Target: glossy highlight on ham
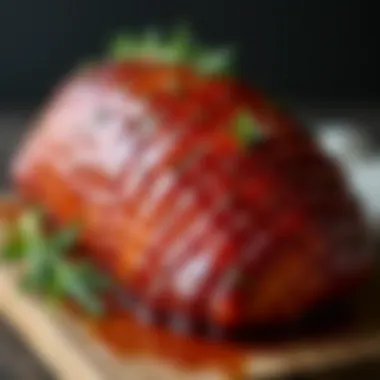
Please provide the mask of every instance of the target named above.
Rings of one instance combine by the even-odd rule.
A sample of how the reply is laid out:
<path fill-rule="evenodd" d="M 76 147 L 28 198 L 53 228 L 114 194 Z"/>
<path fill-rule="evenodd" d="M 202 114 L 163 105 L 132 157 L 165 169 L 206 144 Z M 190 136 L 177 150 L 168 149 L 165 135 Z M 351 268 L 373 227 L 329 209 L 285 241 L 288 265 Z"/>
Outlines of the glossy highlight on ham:
<path fill-rule="evenodd" d="M 278 110 L 259 92 L 224 76 L 201 75 L 190 67 L 148 61 L 108 60 L 74 72 L 59 86 L 22 143 L 13 161 L 12 173 L 16 190 L 24 199 L 44 205 L 55 221 L 63 225 L 79 219 L 83 227 L 81 242 L 93 261 L 114 277 L 128 294 L 133 294 L 147 310 L 181 317 L 189 321 L 204 321 L 223 329 L 291 321 L 324 302 L 354 290 L 367 273 L 372 257 L 367 244 L 365 227 L 356 202 L 340 171 L 296 121 Z M 251 121 L 248 135 L 238 128 L 243 117 Z"/>

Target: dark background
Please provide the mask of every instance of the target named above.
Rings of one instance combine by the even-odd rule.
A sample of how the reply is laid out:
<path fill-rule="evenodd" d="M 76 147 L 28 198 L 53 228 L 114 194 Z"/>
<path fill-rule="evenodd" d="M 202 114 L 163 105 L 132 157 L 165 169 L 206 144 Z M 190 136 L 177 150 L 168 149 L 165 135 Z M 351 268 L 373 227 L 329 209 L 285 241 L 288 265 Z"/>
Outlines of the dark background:
<path fill-rule="evenodd" d="M 376 56 L 379 30 L 376 1 L 334 0 L 161 0 L 110 0 L 106 1 L 86 0 L 0 0 L 0 107 L 24 103 L 38 102 L 44 97 L 59 78 L 81 59 L 100 53 L 109 34 L 124 27 L 130 28 L 153 24 L 161 25 L 172 24 L 181 19 L 188 19 L 205 42 L 237 42 L 240 49 L 240 74 L 277 96 L 305 100 L 364 101 L 377 100 L 380 94 L 378 75 L 379 60 Z"/>

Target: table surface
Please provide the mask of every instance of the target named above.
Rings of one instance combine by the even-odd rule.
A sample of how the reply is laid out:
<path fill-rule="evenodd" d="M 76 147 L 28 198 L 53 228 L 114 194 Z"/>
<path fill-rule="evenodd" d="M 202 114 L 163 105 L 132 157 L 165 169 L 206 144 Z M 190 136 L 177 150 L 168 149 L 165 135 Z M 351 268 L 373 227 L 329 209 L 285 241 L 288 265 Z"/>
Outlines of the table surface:
<path fill-rule="evenodd" d="M 54 379 L 54 377 L 23 343 L 14 330 L 0 316 L 0 380 L 41 380 Z M 329 108 L 315 106 L 313 107 L 301 107 L 299 113 L 300 117 L 308 122 L 310 126 L 315 126 L 326 120 L 348 120 L 359 125 L 363 128 L 367 128 L 376 132 L 380 114 L 375 107 L 360 107 L 347 109 L 340 107 Z M 3 188 L 7 188 L 7 169 L 12 151 L 15 149 L 22 133 L 25 129 L 26 121 L 31 116 L 29 111 L 13 113 L 11 112 L 5 113 L 0 113 L 0 184 Z M 354 368 L 348 368 L 331 373 L 322 375 L 321 379 L 347 380 L 361 377 L 367 379 L 380 379 L 380 362 L 378 363 L 367 363 Z"/>

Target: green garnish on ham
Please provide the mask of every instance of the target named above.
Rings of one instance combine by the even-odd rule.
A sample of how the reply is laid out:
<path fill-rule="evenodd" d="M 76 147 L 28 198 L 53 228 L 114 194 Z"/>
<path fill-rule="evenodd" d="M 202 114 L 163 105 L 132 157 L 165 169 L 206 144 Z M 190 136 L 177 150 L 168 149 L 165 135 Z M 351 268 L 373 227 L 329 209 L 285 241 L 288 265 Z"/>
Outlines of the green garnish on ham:
<path fill-rule="evenodd" d="M 46 233 L 44 226 L 45 214 L 39 209 L 31 209 L 26 211 L 15 221 L 6 226 L 5 236 L 1 256 L 4 261 L 21 263 L 23 269 L 20 284 L 22 290 L 43 296 L 51 303 L 60 304 L 67 300 L 72 300 L 87 312 L 99 316 L 103 311 L 103 303 L 100 294 L 107 289 L 110 284 L 106 276 L 98 272 L 95 267 L 85 261 L 72 260 L 69 256 L 77 241 L 79 230 L 78 226 L 74 225 L 59 229 L 53 232 Z"/>
<path fill-rule="evenodd" d="M 151 28 L 141 35 L 126 33 L 119 33 L 111 42 L 108 52 L 108 56 L 116 60 L 137 60 L 148 62 L 150 61 L 173 65 L 185 65 L 193 68 L 202 75 L 220 75 L 230 73 L 235 54 L 234 49 L 228 47 L 212 48 L 204 46 L 194 39 L 190 29 L 187 25 L 179 25 L 170 32 L 166 34 L 160 33 L 155 29 Z"/>
<path fill-rule="evenodd" d="M 233 133 L 237 140 L 244 146 L 250 146 L 256 142 L 261 141 L 263 134 L 258 123 L 252 115 L 252 114 L 246 111 L 240 111 L 234 119 L 232 123 L 232 127 Z"/>

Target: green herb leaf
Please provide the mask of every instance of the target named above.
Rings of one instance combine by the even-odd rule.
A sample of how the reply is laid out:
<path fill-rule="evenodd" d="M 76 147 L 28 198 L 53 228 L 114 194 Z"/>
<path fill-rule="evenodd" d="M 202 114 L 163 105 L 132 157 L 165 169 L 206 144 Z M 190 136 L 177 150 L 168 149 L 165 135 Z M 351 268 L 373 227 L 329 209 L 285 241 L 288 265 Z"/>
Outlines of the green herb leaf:
<path fill-rule="evenodd" d="M 22 259 L 23 257 L 24 251 L 22 245 L 22 241 L 18 239 L 15 239 L 2 248 L 2 258 L 7 261 L 18 261 Z"/>
<path fill-rule="evenodd" d="M 239 113 L 233 122 L 233 130 L 234 134 L 240 143 L 246 146 L 261 140 L 262 136 L 262 132 L 257 122 L 251 113 L 244 111 Z"/>
<path fill-rule="evenodd" d="M 111 284 L 107 277 L 98 272 L 90 263 L 73 261 L 68 256 L 78 237 L 79 230 L 76 224 L 56 231 L 46 235 L 44 228 L 44 216 L 41 210 L 33 209 L 23 213 L 16 222 L 8 226 L 3 258 L 7 260 L 16 260 L 23 261 L 25 265 L 25 273 L 19 284 L 24 291 L 36 293 L 45 296 L 50 303 L 57 305 L 61 304 L 65 299 L 72 299 L 87 311 L 99 315 L 103 309 L 100 296 Z"/>
<path fill-rule="evenodd" d="M 79 226 L 73 225 L 60 230 L 59 230 L 49 238 L 48 243 L 49 249 L 52 253 L 61 257 L 65 255 L 69 251 L 73 248 L 79 236 Z"/>
<path fill-rule="evenodd" d="M 117 36 L 111 42 L 108 51 L 108 56 L 116 60 L 140 60 L 138 59 L 150 60 L 173 65 L 184 65 L 192 67 L 201 74 L 208 75 L 217 75 L 229 73 L 232 67 L 232 62 L 235 54 L 232 48 L 207 48 L 196 41 L 190 28 L 187 23 L 182 23 L 174 28 L 170 33 L 164 34 L 160 34 L 156 29 L 150 28 L 140 36 L 126 33 L 122 33 Z"/>
<path fill-rule="evenodd" d="M 84 308 L 84 309 L 92 314 L 99 315 L 104 311 L 102 303 L 100 301 L 98 292 L 104 289 L 99 286 L 100 281 L 96 272 L 86 264 L 80 265 L 75 265 L 71 263 L 61 266 L 59 273 L 61 281 L 61 286 L 64 287 L 66 294 Z"/>
<path fill-rule="evenodd" d="M 21 260 L 24 256 L 25 251 L 23 246 L 23 242 L 19 235 L 19 231 L 17 230 L 17 226 L 13 223 L 3 226 L 3 232 L 5 244 L 1 248 L 1 258 L 7 261 L 16 261 Z"/>
<path fill-rule="evenodd" d="M 193 51 L 193 43 L 194 43 L 191 31 L 187 24 L 183 24 L 176 27 L 173 31 L 171 36 L 168 40 L 168 50 L 172 52 L 173 63 L 185 63 L 186 61 L 191 59 Z"/>
<path fill-rule="evenodd" d="M 43 214 L 42 210 L 38 208 L 34 208 L 22 214 L 19 220 L 17 229 L 18 229 L 21 238 L 25 243 L 27 242 L 29 246 L 25 247 L 27 251 L 34 250 L 38 251 L 42 249 L 43 244 L 43 240 L 41 239 L 42 233 L 42 228 Z"/>
<path fill-rule="evenodd" d="M 49 286 L 52 280 L 53 273 L 52 272 L 52 264 L 50 258 L 46 254 L 46 250 L 36 251 L 30 250 L 26 259 L 26 266 L 27 270 L 25 274 L 25 282 L 29 285 L 30 291 L 35 292 L 42 294 Z"/>
<path fill-rule="evenodd" d="M 234 56 L 235 56 L 233 48 L 222 48 L 208 51 L 203 51 L 197 58 L 195 62 L 196 67 L 199 72 L 205 75 L 211 74 L 213 73 L 226 74 L 230 73 Z"/>
<path fill-rule="evenodd" d="M 114 59 L 119 60 L 133 59 L 139 56 L 141 49 L 141 43 L 134 36 L 125 34 L 119 34 L 111 43 L 110 54 Z"/>
<path fill-rule="evenodd" d="M 87 285 L 91 289 L 96 292 L 101 292 L 107 290 L 111 286 L 111 282 L 109 278 L 104 276 L 99 276 L 99 274 L 95 268 L 87 262 L 76 263 L 76 271 Z"/>

